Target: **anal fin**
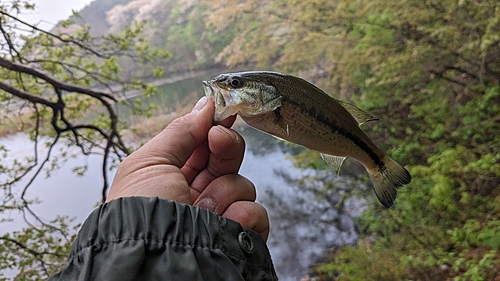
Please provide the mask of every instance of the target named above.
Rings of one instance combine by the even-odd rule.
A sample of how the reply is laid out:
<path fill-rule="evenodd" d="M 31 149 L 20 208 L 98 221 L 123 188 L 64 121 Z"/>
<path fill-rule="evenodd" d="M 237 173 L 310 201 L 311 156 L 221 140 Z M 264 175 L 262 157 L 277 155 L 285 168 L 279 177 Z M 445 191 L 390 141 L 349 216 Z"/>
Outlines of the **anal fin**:
<path fill-rule="evenodd" d="M 343 163 L 343 161 L 347 158 L 345 157 L 336 156 L 320 153 L 322 154 L 320 154 L 322 158 L 336 174 L 338 177 L 340 173 L 340 169 Z"/>

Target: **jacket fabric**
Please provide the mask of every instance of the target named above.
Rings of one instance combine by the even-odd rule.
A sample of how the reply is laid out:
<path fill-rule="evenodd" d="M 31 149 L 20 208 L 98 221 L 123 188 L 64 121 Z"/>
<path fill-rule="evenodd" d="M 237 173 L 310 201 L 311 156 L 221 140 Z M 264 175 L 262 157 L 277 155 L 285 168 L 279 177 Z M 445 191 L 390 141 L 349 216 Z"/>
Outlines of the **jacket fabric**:
<path fill-rule="evenodd" d="M 222 217 L 205 209 L 157 198 L 129 197 L 114 200 L 102 205 L 92 212 L 81 228 L 77 237 L 72 246 L 68 262 L 59 274 L 52 276 L 49 280 L 200 280 L 278 280 L 276 275 L 267 246 L 259 234 L 251 230 L 242 228 L 239 223 Z"/>

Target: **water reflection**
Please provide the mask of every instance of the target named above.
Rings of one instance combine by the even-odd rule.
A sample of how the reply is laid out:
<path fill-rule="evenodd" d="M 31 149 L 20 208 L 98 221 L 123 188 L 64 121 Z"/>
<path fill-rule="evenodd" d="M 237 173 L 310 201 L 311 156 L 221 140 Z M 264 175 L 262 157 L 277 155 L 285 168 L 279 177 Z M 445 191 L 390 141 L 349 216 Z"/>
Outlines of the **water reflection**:
<path fill-rule="evenodd" d="M 240 172 L 254 182 L 258 192 L 257 201 L 264 205 L 268 211 L 271 223 L 271 231 L 268 243 L 275 266 L 281 280 L 298 280 L 307 273 L 307 268 L 322 258 L 326 248 L 355 243 L 358 237 L 355 230 L 353 217 L 359 216 L 364 207 L 364 200 L 345 199 L 342 195 L 347 195 L 353 186 L 363 188 L 349 178 L 336 178 L 331 171 L 318 172 L 311 170 L 300 170 L 293 167 L 292 163 L 287 157 L 299 147 L 290 150 L 288 145 L 281 141 L 248 127 L 239 130 L 247 142 L 247 152 Z M 333 182 L 334 188 L 324 191 L 324 182 Z"/>
<path fill-rule="evenodd" d="M 77 158 L 72 158 L 66 161 L 60 163 L 60 169 L 53 172 L 51 177 L 47 178 L 42 172 L 34 181 L 27 191 L 25 197 L 28 201 L 36 198 L 40 199 L 42 203 L 32 205 L 32 210 L 41 218 L 47 222 L 54 219 L 58 215 L 78 218 L 76 223 L 82 222 L 100 200 L 100 194 L 102 186 L 102 181 L 101 168 L 102 158 L 98 156 L 85 156 L 81 155 Z M 34 145 L 26 134 L 21 133 L 12 136 L 6 137 L 0 139 L 0 144 L 6 147 L 9 151 L 8 158 L 2 160 L 4 164 L 10 164 L 15 159 L 21 162 L 25 162 L 24 159 L 33 156 Z M 0 229 L 0 234 L 21 229 L 27 226 L 20 212 L 14 210 L 0 214 L 0 218 L 12 220 L 9 222 L 2 222 Z M 32 173 L 18 183 L 13 191 L 16 196 L 20 196 L 21 189 L 27 184 L 33 173 Z M 82 177 L 78 177 L 72 172 L 73 168 L 81 165 L 88 165 L 88 172 Z M 42 141 L 38 151 L 41 157 L 44 157 L 47 150 Z M 28 216 L 27 219 L 32 223 L 37 223 L 34 219 Z M 64 146 L 62 144 L 56 147 L 55 151 Z M 2 176 L 2 181 L 6 180 L 5 174 Z"/>

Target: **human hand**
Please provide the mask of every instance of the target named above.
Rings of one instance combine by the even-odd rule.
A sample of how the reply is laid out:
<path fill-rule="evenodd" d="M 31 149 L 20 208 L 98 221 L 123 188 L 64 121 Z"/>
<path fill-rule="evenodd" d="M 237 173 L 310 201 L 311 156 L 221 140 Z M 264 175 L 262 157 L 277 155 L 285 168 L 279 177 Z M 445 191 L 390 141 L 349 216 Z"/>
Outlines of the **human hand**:
<path fill-rule="evenodd" d="M 267 212 L 263 206 L 255 202 L 256 192 L 253 183 L 238 173 L 243 158 L 245 147 L 243 138 L 236 132 L 228 128 L 234 123 L 235 117 L 230 117 L 219 125 L 213 127 L 212 120 L 215 108 L 212 100 L 204 97 L 196 105 L 192 112 L 175 120 L 170 124 L 159 134 L 139 149 L 127 157 L 119 166 L 107 198 L 108 202 L 116 198 L 134 196 L 157 197 L 206 208 L 224 217 L 238 222 L 244 227 L 252 229 L 260 234 L 266 241 L 269 233 L 269 222 Z"/>

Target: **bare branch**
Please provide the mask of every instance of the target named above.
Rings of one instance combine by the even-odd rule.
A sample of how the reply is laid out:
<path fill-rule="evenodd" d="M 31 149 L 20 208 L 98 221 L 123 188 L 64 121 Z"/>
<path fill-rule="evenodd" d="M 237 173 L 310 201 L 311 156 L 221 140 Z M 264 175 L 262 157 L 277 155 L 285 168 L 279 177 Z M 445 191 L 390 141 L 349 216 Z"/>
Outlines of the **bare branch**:
<path fill-rule="evenodd" d="M 42 253 L 35 251 L 26 245 L 25 245 L 18 241 L 11 238 L 5 237 L 0 237 L 0 239 L 13 244 L 17 246 L 18 248 L 23 250 L 29 253 L 39 262 L 40 262 L 42 268 L 45 274 L 48 276 L 49 274 L 42 256 L 46 253 Z"/>
<path fill-rule="evenodd" d="M 50 146 L 48 151 L 44 160 L 40 165 L 35 174 L 25 186 L 23 191 L 21 195 L 21 199 L 25 201 L 24 196 L 25 196 L 28 189 L 34 181 L 38 175 L 42 170 L 45 165 L 49 160 L 51 156 L 52 151 L 54 147 L 58 141 L 60 136 L 61 135 L 57 134 Z"/>
<path fill-rule="evenodd" d="M 8 32 L 7 33 L 3 27 L 3 24 L 1 20 L 0 21 L 0 32 L 1 32 L 9 47 L 9 50 L 10 54 L 14 57 L 18 57 L 19 59 L 19 53 L 15 47 L 10 37 L 11 36 Z M 12 53 L 13 51 L 15 54 L 15 55 Z"/>
<path fill-rule="evenodd" d="M 103 181 L 102 196 L 102 200 L 103 204 L 106 201 L 107 193 L 109 185 L 107 178 L 107 160 L 109 157 L 110 149 L 112 146 L 112 136 L 111 134 L 107 141 L 106 148 L 104 149 L 104 153 L 102 166 L 101 170 L 102 170 Z"/>
<path fill-rule="evenodd" d="M 40 96 L 34 95 L 25 91 L 16 88 L 12 86 L 1 81 L 0 82 L 0 89 L 1 89 L 17 97 L 30 101 L 30 102 L 35 103 L 42 104 L 51 108 L 55 110 L 57 110 L 61 109 L 61 105 L 59 104 L 46 99 Z"/>
<path fill-rule="evenodd" d="M 10 14 L 0 10 L 0 14 L 1 14 L 14 20 L 24 25 L 29 27 L 34 30 L 50 36 L 59 40 L 62 42 L 66 43 L 70 43 L 75 45 L 83 49 L 88 51 L 94 55 L 101 58 L 107 58 L 107 56 L 104 56 L 90 47 L 85 45 L 80 42 L 75 40 L 62 38 L 62 37 L 50 32 L 45 31 L 20 19 L 11 15 Z"/>
<path fill-rule="evenodd" d="M 456 66 L 446 66 L 444 67 L 448 70 L 455 70 L 465 74 L 473 78 L 474 79 L 479 79 L 475 74 L 471 73 L 468 71 Z"/>
<path fill-rule="evenodd" d="M 444 74 L 433 70 L 431 70 L 430 73 L 434 74 L 440 78 L 441 78 L 452 83 L 459 85 L 463 87 L 464 87 L 468 86 L 466 84 L 451 78 L 444 76 Z"/>
<path fill-rule="evenodd" d="M 91 72 L 80 66 L 66 62 L 58 61 L 43 59 L 37 59 L 35 60 L 29 60 L 29 62 L 34 63 L 48 63 L 57 64 L 61 66 L 67 71 L 74 77 L 76 77 L 73 72 L 70 68 L 72 68 L 82 72 L 88 75 L 93 79 L 95 80 L 104 87 L 106 87 L 111 93 L 113 90 L 109 84 L 110 81 L 116 83 L 123 84 L 123 82 L 119 79 L 104 75 L 100 73 Z M 106 81 L 102 80 L 103 78 L 107 80 Z"/>
<path fill-rule="evenodd" d="M 113 95 L 101 92 L 95 91 L 90 89 L 75 85 L 67 83 L 62 82 L 44 73 L 17 63 L 14 63 L 0 57 L 0 66 L 12 71 L 21 72 L 42 79 L 46 81 L 55 87 L 71 92 L 76 92 L 87 95 L 92 97 L 97 98 L 102 101 L 103 98 L 106 98 L 116 102 L 117 100 Z"/>

